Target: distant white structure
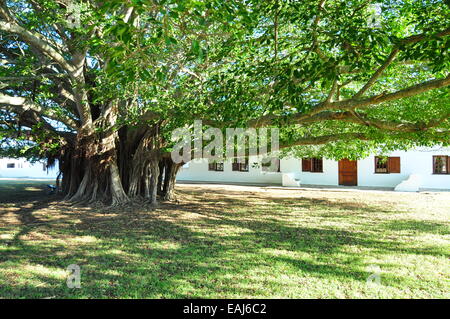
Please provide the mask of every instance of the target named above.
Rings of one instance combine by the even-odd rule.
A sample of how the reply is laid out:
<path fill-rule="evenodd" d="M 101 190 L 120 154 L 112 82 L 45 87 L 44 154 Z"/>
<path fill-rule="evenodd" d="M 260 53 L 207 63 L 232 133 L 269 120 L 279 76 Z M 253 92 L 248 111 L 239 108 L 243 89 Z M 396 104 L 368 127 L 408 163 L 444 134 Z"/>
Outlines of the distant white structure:
<path fill-rule="evenodd" d="M 402 191 L 435 190 L 450 190 L 450 148 L 434 148 L 432 149 L 419 149 L 411 151 L 401 151 L 393 152 L 382 157 L 375 154 L 357 161 L 344 160 L 338 161 L 319 158 L 302 159 L 288 158 L 279 160 L 279 168 L 271 172 L 261 165 L 261 158 L 251 156 L 246 163 L 238 164 L 228 160 L 223 163 L 208 163 L 207 160 L 193 161 L 185 165 L 177 175 L 177 181 L 218 182 L 268 184 L 280 185 L 290 187 L 297 187 L 306 185 L 343 186 L 384 187 Z"/>
<path fill-rule="evenodd" d="M 20 159 L 10 158 L 0 158 L 0 178 L 43 178 L 47 179 L 48 178 L 55 179 L 58 174 L 58 169 L 56 168 L 49 169 L 48 172 L 44 162 L 39 162 L 33 163 L 29 162 L 25 159 L 19 158 Z"/>

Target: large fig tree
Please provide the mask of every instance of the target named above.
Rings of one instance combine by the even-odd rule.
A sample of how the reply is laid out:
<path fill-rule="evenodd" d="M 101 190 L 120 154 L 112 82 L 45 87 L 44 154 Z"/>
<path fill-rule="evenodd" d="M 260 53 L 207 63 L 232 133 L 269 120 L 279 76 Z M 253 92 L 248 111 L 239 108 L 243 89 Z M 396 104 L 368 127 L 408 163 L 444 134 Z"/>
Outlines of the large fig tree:
<path fill-rule="evenodd" d="M 450 144 L 449 74 L 450 8 L 444 1 L 428 0 L 389 1 L 343 0 L 290 1 L 148 0 L 125 1 L 51 0 L 2 0 L 0 6 L 0 122 L 1 154 L 47 158 L 50 164 L 57 161 L 61 172 L 61 191 L 73 202 L 105 201 L 117 205 L 140 196 L 155 204 L 158 195 L 170 200 L 176 173 L 182 163 L 174 163 L 170 156 L 170 132 L 180 126 L 191 127 L 194 119 L 204 120 L 202 124 L 219 127 L 280 127 L 280 145 L 297 153 L 318 152 L 333 158 L 361 155 L 378 148 L 409 148 L 417 145 Z"/>

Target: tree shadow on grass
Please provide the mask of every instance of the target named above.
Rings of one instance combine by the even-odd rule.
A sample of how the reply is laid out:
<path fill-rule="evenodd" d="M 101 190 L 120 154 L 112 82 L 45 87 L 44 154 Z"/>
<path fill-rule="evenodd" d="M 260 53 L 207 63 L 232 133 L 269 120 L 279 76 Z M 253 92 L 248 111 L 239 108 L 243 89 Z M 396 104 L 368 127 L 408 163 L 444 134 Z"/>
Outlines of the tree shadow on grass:
<path fill-rule="evenodd" d="M 179 203 L 171 205 L 174 209 L 189 210 L 194 211 L 199 214 L 212 217 L 231 216 L 236 216 L 235 211 L 238 210 L 241 216 L 253 216 L 258 212 L 262 214 L 267 213 L 271 215 L 281 217 L 292 216 L 292 212 L 302 212 L 310 214 L 311 216 L 341 218 L 354 218 L 360 216 L 369 216 L 374 213 L 389 214 L 398 214 L 397 210 L 368 205 L 363 203 L 356 203 L 340 202 L 323 199 L 307 198 L 303 197 L 295 198 L 283 198 L 269 199 L 265 198 L 258 206 L 256 202 L 249 202 L 250 197 L 245 195 L 245 199 L 238 199 L 230 197 L 222 197 L 216 201 L 205 199 L 196 202 L 188 203 Z M 252 198 L 260 201 L 263 197 L 257 196 Z M 203 209 L 198 209 L 200 203 Z"/>
<path fill-rule="evenodd" d="M 353 231 L 337 228 L 292 224 L 279 216 L 290 216 L 291 210 L 320 211 L 316 215 L 320 216 L 321 210 L 346 211 L 369 215 L 372 211 L 381 212 L 378 208 L 360 205 L 347 207 L 335 202 L 304 198 L 265 199 L 264 204 L 258 207 L 244 199 L 227 198 L 218 199 L 200 198 L 196 201 L 163 204 L 152 212 L 145 211 L 114 213 L 104 215 L 88 210 L 62 212 L 60 220 L 43 222 L 32 214 L 49 203 L 26 208 L 16 212 L 21 222 L 20 229 L 7 249 L 3 249 L 0 256 L 0 275 L 2 267 L 24 279 L 15 281 L 13 275 L 5 273 L 0 292 L 1 297 L 46 297 L 69 298 L 115 297 L 126 298 L 144 297 L 157 298 L 177 298 L 239 296 L 269 296 L 277 289 L 283 290 L 285 283 L 278 278 L 279 274 L 288 271 L 297 276 L 303 274 L 326 280 L 334 279 L 364 283 L 368 275 L 365 256 L 346 251 L 350 247 L 358 247 L 363 250 L 393 254 L 404 250 L 414 254 L 441 255 L 441 252 L 409 249 L 408 245 L 392 240 L 382 239 L 372 232 Z M 69 264 L 79 264 L 82 271 L 82 289 L 69 289 L 66 285 L 65 276 L 54 277 L 51 272 L 65 270 Z M 48 235 L 48 240 L 22 240 L 31 230 Z M 250 276 L 252 271 L 262 267 L 273 271 L 262 278 Z M 276 288 L 267 288 L 264 280 L 273 280 Z M 284 205 L 288 211 L 279 213 L 274 209 Z M 78 223 L 68 223 L 72 219 L 76 219 Z M 387 209 L 386 214 L 393 213 Z"/>
<path fill-rule="evenodd" d="M 441 223 L 429 221 L 404 220 L 397 220 L 395 221 L 390 221 L 385 223 L 380 226 L 381 227 L 388 230 L 399 231 L 405 231 L 413 233 L 426 233 L 444 235 L 450 235 L 450 227 L 448 223 Z"/>
<path fill-rule="evenodd" d="M 15 181 L 11 181 L 0 181 L 0 205 L 9 204 L 16 204 L 19 202 L 25 202 L 47 200 L 55 200 L 57 196 L 47 194 L 47 185 L 54 185 L 54 181 L 21 181 L 19 180 Z"/>

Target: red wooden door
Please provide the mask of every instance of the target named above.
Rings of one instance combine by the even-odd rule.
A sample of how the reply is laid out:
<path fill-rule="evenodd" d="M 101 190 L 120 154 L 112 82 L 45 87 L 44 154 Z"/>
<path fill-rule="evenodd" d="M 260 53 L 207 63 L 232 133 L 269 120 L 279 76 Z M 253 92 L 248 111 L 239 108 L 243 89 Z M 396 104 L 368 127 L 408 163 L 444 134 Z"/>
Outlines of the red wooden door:
<path fill-rule="evenodd" d="M 338 165 L 339 169 L 339 185 L 352 186 L 356 186 L 357 184 L 357 161 L 347 160 L 349 159 L 342 159 L 344 160 L 340 160 Z"/>

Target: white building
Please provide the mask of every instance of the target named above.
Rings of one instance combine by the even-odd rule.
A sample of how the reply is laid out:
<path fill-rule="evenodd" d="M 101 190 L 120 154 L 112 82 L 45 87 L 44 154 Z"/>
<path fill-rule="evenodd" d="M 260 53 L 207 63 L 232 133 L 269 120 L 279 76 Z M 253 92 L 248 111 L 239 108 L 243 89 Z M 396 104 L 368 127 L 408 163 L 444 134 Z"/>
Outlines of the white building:
<path fill-rule="evenodd" d="M 58 169 L 54 168 L 47 170 L 46 166 L 44 162 L 39 162 L 33 163 L 29 162 L 25 159 L 4 158 L 0 158 L 0 178 L 46 178 L 56 179 L 58 173 Z"/>
<path fill-rule="evenodd" d="M 303 186 L 308 185 L 381 187 L 394 188 L 400 191 L 437 190 L 450 190 L 450 149 L 440 148 L 424 149 L 405 152 L 401 151 L 393 152 L 385 157 L 373 155 L 363 159 L 355 161 L 344 160 L 338 161 L 318 158 L 306 159 L 285 158 L 279 161 L 279 168 L 269 172 L 266 167 L 261 167 L 259 157 L 250 157 L 247 163 L 239 164 L 228 161 L 221 163 L 213 163 L 209 164 L 207 160 L 192 161 L 184 166 L 177 175 L 177 181 L 216 182 L 235 183 L 275 184 L 285 186 Z"/>
<path fill-rule="evenodd" d="M 385 187 L 403 191 L 434 190 L 450 190 L 450 149 L 436 148 L 410 151 L 406 152 L 402 151 L 394 152 L 383 157 L 375 155 L 356 161 L 343 160 L 339 161 L 318 158 L 306 159 L 285 158 L 280 160 L 277 168 L 270 170 L 261 164 L 260 158 L 251 156 L 246 163 L 234 163 L 230 160 L 223 163 L 208 163 L 207 159 L 191 161 L 180 170 L 177 176 L 177 181 L 214 182 L 225 183 L 244 183 L 289 186 L 293 187 L 313 185 L 328 186 L 340 186 Z M 0 158 L 0 178 L 56 178 L 58 172 L 57 168 L 47 170 L 43 162 L 31 163 L 23 159 Z"/>

